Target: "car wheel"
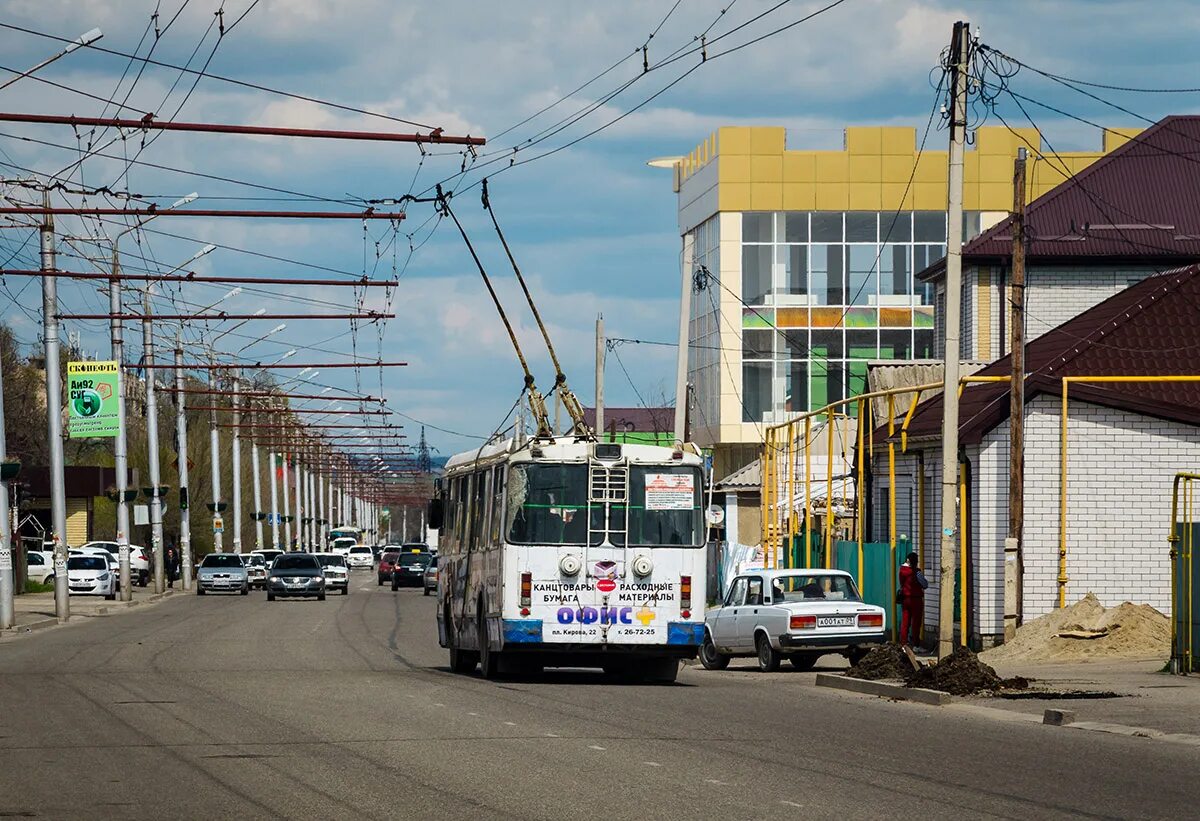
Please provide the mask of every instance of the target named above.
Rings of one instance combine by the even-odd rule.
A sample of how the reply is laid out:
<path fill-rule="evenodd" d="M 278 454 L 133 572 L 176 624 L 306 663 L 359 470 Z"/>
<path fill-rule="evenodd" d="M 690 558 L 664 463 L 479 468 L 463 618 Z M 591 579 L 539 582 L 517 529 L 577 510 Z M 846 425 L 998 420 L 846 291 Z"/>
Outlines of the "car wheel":
<path fill-rule="evenodd" d="M 240 594 L 244 596 L 249 594 L 249 585 L 246 585 L 241 589 Z"/>
<path fill-rule="evenodd" d="M 480 602 L 477 617 L 478 644 L 479 650 L 479 663 L 482 676 L 486 679 L 493 680 L 499 678 L 500 671 L 501 654 L 489 649 L 485 613 L 482 600 Z"/>
<path fill-rule="evenodd" d="M 815 665 L 819 657 L 817 654 L 807 653 L 789 656 L 789 661 L 793 668 L 799 671 L 810 671 Z"/>
<path fill-rule="evenodd" d="M 270 602 L 275 601 L 275 594 L 272 592 L 268 591 L 267 596 L 267 601 Z"/>
<path fill-rule="evenodd" d="M 344 595 L 348 595 L 348 584 L 341 589 L 341 594 Z"/>
<path fill-rule="evenodd" d="M 430 594 L 430 590 L 428 588 L 424 588 L 423 593 L 423 595 L 427 596 Z"/>
<path fill-rule="evenodd" d="M 678 659 L 671 657 L 649 659 L 643 666 L 642 671 L 643 678 L 647 683 L 670 684 L 676 682 L 680 665 Z"/>
<path fill-rule="evenodd" d="M 196 591 L 198 596 L 202 596 L 206 594 L 204 590 L 201 586 L 197 585 L 197 591 Z"/>
<path fill-rule="evenodd" d="M 116 594 L 115 593 L 111 593 L 104 596 L 105 600 L 109 600 L 110 601 L 115 600 L 116 596 Z"/>
<path fill-rule="evenodd" d="M 325 601 L 326 599 L 326 594 L 323 592 L 317 595 L 318 602 L 319 601 Z"/>
<path fill-rule="evenodd" d="M 730 656 L 718 652 L 710 636 L 706 631 L 705 637 L 700 649 L 699 654 L 702 665 L 706 670 L 723 670 L 727 668 L 730 661 Z"/>
<path fill-rule="evenodd" d="M 391 590 L 396 591 L 400 588 L 397 580 L 393 577 L 391 584 Z"/>
<path fill-rule="evenodd" d="M 377 582 L 378 586 L 382 586 L 384 583 L 384 578 L 381 574 L 378 578 Z"/>
<path fill-rule="evenodd" d="M 759 668 L 761 672 L 774 672 L 779 670 L 781 659 L 781 654 L 771 647 L 770 642 L 765 633 L 759 633 L 756 638 L 756 646 Z"/>

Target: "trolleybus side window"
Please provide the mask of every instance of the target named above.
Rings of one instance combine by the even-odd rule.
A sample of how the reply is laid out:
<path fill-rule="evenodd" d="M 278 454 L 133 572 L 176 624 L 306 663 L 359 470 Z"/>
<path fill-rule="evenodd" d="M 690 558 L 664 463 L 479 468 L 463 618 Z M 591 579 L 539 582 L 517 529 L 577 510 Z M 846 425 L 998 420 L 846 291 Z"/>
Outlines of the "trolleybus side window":
<path fill-rule="evenodd" d="M 504 464 L 499 464 L 493 470 L 492 489 L 493 487 L 490 527 L 492 545 L 499 545 L 503 537 L 502 525 L 503 521 L 502 516 L 504 496 Z"/>
<path fill-rule="evenodd" d="M 483 471 L 472 474 L 471 527 L 471 550 L 476 550 L 486 546 L 487 534 L 487 481 L 488 471 Z"/>
<path fill-rule="evenodd" d="M 701 497 L 702 485 L 698 468 L 690 466 L 671 466 L 633 465 L 630 472 L 628 542 L 632 546 L 698 546 L 703 540 Z"/>
<path fill-rule="evenodd" d="M 588 479 L 587 466 L 582 464 L 519 464 L 513 466 L 509 473 L 507 507 L 508 541 L 520 544 L 585 544 L 587 537 Z"/>

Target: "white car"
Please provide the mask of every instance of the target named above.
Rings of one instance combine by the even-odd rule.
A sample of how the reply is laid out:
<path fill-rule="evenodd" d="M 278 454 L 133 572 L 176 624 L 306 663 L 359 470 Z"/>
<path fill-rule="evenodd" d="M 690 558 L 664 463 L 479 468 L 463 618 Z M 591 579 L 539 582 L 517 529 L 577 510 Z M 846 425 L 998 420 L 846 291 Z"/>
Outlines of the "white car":
<path fill-rule="evenodd" d="M 53 584 L 54 576 L 53 555 L 39 551 L 27 551 L 26 556 L 26 578 L 39 584 Z"/>
<path fill-rule="evenodd" d="M 258 555 L 262 557 L 264 562 L 265 568 L 269 572 L 272 564 L 279 556 L 284 554 L 284 551 L 273 548 L 259 549 L 252 551 L 250 555 Z"/>
<path fill-rule="evenodd" d="M 130 568 L 132 582 L 140 586 L 146 586 L 149 582 L 151 575 L 151 567 L 149 553 L 141 546 L 130 544 Z M 85 551 L 89 548 L 98 548 L 106 550 L 119 560 L 119 544 L 114 541 L 91 541 L 77 549 Z"/>
<path fill-rule="evenodd" d="M 241 558 L 245 567 L 248 582 L 251 587 L 260 587 L 265 589 L 267 573 L 267 563 L 264 556 L 260 553 L 254 552 L 246 554 L 242 554 Z"/>
<path fill-rule="evenodd" d="M 328 552 L 337 553 L 341 555 L 346 555 L 352 547 L 358 546 L 355 539 L 348 537 L 339 537 L 334 539 Z"/>
<path fill-rule="evenodd" d="M 119 561 L 115 553 L 110 552 L 105 548 L 93 546 L 86 546 L 79 548 L 71 548 L 68 552 L 68 557 L 83 555 L 92 555 L 102 557 L 107 563 L 111 572 L 119 574 Z"/>
<path fill-rule="evenodd" d="M 851 575 L 843 571 L 817 569 L 754 570 L 740 575 L 731 582 L 724 603 L 708 611 L 705 617 L 705 636 L 700 652 L 701 663 L 708 670 L 723 670 L 733 656 L 757 657 L 760 670 L 768 673 L 778 669 L 782 658 L 787 657 L 794 667 L 801 670 L 811 669 L 820 656 L 832 653 L 844 654 L 853 664 L 873 645 L 886 641 L 884 608 L 863 602 Z"/>
<path fill-rule="evenodd" d="M 358 544 L 351 547 L 344 555 L 346 560 L 346 564 L 352 569 L 371 569 L 374 565 L 375 556 L 372 548 L 366 545 Z"/>
<path fill-rule="evenodd" d="M 346 558 L 342 554 L 330 552 L 320 552 L 314 554 L 321 565 L 327 590 L 340 589 L 342 595 L 348 595 L 349 577 L 349 569 Z"/>
<path fill-rule="evenodd" d="M 82 553 L 69 556 L 67 563 L 68 587 L 70 595 L 101 595 L 110 600 L 114 599 L 118 588 L 116 575 L 111 571 L 107 559 L 97 553 Z"/>

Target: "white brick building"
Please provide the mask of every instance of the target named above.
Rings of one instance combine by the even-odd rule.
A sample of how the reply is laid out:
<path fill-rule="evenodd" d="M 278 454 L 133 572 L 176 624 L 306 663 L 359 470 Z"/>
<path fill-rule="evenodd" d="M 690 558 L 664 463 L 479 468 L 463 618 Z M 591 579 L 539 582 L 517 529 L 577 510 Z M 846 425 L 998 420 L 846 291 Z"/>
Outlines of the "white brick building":
<path fill-rule="evenodd" d="M 1065 600 L 1071 603 L 1091 591 L 1107 606 L 1131 599 L 1170 612 L 1168 544 L 1172 480 L 1177 472 L 1200 470 L 1200 383 L 1071 383 L 1069 391 Z M 1200 266 L 1191 266 L 1144 279 L 1036 339 L 1027 347 L 1023 609 L 1025 620 L 1042 615 L 1057 606 L 1059 585 L 1061 380 L 1062 376 L 1200 374 Z M 1009 385 L 993 383 L 966 388 L 960 411 L 960 440 L 968 490 L 968 635 L 987 646 L 1003 635 L 1004 540 L 1008 518 Z M 897 529 L 918 543 L 931 585 L 927 595 L 927 634 L 936 630 L 940 533 L 940 431 L 942 408 L 940 395 L 921 403 L 909 427 L 908 452 L 897 455 Z M 886 539 L 887 458 L 886 435 L 877 431 L 873 467 L 874 485 L 874 538 Z M 1007 356 L 981 371 L 984 376 L 1010 373 Z M 923 473 L 924 512 L 917 510 Z"/>

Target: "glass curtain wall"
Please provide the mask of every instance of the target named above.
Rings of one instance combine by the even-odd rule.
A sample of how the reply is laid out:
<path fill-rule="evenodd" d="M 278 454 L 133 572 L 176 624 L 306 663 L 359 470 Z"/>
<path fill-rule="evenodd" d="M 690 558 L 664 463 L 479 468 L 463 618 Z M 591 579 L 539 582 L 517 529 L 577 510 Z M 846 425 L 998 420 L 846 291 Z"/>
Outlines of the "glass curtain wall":
<path fill-rule="evenodd" d="M 881 359 L 928 359 L 934 355 L 934 309 L 932 288 L 916 282 L 914 275 L 944 255 L 946 231 L 944 212 L 747 212 L 742 214 L 743 386 L 743 422 L 770 422 L 864 392 L 867 361 Z M 965 214 L 965 237 L 979 234 L 979 213 Z"/>

